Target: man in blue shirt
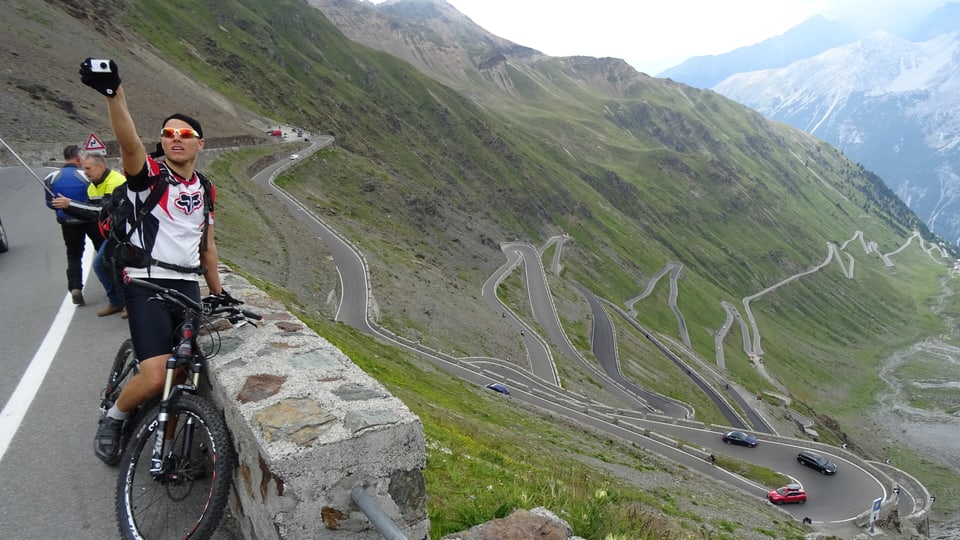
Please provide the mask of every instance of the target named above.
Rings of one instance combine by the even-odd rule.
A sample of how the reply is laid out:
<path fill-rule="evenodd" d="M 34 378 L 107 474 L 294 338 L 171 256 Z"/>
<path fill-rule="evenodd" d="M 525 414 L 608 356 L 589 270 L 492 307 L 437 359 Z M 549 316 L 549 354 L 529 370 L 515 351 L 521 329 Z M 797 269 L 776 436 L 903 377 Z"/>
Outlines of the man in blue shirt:
<path fill-rule="evenodd" d="M 75 145 L 69 145 L 64 148 L 63 155 L 65 164 L 62 168 L 47 175 L 44 182 L 48 189 L 45 192 L 45 202 L 48 208 L 56 211 L 57 221 L 61 226 L 62 236 L 66 247 L 67 267 L 66 272 L 69 290 L 74 304 L 81 305 L 85 303 L 82 293 L 83 286 L 82 259 L 85 247 L 85 239 L 90 237 L 96 251 L 104 240 L 99 230 L 97 221 L 71 215 L 62 208 L 55 207 L 53 203 L 54 197 L 66 197 L 74 201 L 84 202 L 88 200 L 87 191 L 89 182 L 81 169 L 82 164 L 80 149 Z"/>

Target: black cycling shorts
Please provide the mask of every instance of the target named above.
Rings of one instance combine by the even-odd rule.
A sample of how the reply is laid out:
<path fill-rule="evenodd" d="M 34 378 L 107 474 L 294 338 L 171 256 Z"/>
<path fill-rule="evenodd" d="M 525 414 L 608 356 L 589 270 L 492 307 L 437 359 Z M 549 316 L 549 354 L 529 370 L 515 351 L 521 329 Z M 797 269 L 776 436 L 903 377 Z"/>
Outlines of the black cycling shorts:
<path fill-rule="evenodd" d="M 180 313 L 175 313 L 166 308 L 162 302 L 147 300 L 156 293 L 133 285 L 124 285 L 124 299 L 128 315 L 128 322 L 134 350 L 139 361 L 161 355 L 172 355 L 174 331 L 183 320 Z M 146 280 L 165 288 L 174 289 L 199 302 L 201 300 L 199 283 L 194 281 L 171 279 L 148 279 Z M 194 327 L 198 328 L 199 321 L 194 320 Z"/>

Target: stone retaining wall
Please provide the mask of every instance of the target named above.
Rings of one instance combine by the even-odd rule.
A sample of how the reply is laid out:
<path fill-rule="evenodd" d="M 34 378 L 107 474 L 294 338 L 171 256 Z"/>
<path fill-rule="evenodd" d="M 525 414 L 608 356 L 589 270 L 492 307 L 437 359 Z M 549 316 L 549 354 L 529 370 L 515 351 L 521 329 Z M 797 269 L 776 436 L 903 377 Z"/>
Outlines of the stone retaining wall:
<path fill-rule="evenodd" d="M 381 536 L 350 496 L 354 487 L 362 485 L 388 517 L 411 539 L 425 539 L 429 532 L 424 479 L 425 441 L 421 422 L 403 403 L 351 362 L 347 356 L 292 315 L 283 306 L 228 269 L 220 267 L 225 287 L 231 294 L 265 317 L 257 329 L 251 326 L 220 330 L 221 351 L 209 361 L 213 399 L 223 411 L 239 456 L 231 499 L 232 510 L 245 537 L 259 540 L 320 538 L 375 539 Z"/>

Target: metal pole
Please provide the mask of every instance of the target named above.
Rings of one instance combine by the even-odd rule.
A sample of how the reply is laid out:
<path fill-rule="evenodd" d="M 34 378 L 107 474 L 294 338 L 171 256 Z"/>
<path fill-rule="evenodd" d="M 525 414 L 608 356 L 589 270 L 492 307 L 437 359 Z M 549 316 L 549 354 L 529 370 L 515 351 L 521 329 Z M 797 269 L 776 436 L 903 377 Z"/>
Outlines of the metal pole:
<path fill-rule="evenodd" d="M 50 189 L 46 185 L 43 181 L 20 157 L 1 137 L 0 139 L 0 143 L 2 143 L 21 164 L 30 171 L 30 173 L 34 176 L 44 189 L 46 191 L 52 196 L 55 196 Z"/>
<path fill-rule="evenodd" d="M 383 538 L 390 540 L 409 540 L 403 532 L 386 514 L 376 501 L 367 492 L 363 486 L 357 485 L 351 492 L 352 499 L 361 509 L 374 525 Z"/>

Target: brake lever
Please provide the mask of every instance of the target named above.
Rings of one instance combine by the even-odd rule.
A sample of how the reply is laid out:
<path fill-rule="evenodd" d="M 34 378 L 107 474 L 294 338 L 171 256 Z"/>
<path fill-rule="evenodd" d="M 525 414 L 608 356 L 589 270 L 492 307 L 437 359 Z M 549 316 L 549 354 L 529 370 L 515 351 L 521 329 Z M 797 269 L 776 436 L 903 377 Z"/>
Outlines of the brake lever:
<path fill-rule="evenodd" d="M 259 326 L 248 319 L 244 314 L 240 313 L 235 314 L 227 317 L 227 319 L 231 324 L 235 328 L 239 328 L 247 324 L 257 327 Z"/>

